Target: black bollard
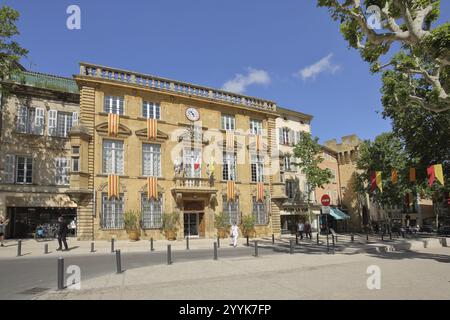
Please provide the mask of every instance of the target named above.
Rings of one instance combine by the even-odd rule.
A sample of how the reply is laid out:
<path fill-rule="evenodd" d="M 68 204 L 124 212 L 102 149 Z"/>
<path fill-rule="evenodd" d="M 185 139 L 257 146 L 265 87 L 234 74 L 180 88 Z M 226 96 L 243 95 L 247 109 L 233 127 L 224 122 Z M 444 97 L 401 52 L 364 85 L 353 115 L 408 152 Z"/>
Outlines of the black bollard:
<path fill-rule="evenodd" d="M 120 250 L 116 250 L 116 260 L 117 274 L 123 273 L 122 272 L 121 263 L 121 254 Z"/>
<path fill-rule="evenodd" d="M 381 240 L 384 241 L 384 232 L 382 232 L 381 235 Z"/>
<path fill-rule="evenodd" d="M 255 250 L 254 255 L 256 257 L 258 257 L 259 253 L 258 255 L 258 241 L 255 240 L 254 243 Z"/>
<path fill-rule="evenodd" d="M 298 235 L 296 233 L 296 245 L 298 245 L 299 244 L 298 239 Z"/>
<path fill-rule="evenodd" d="M 351 242 L 354 242 L 354 235 L 352 232 L 351 237 Z"/>
<path fill-rule="evenodd" d="M 91 253 L 95 252 L 95 243 L 93 242 L 91 242 L 91 252 L 90 250 Z"/>
<path fill-rule="evenodd" d="M 218 253 L 217 249 L 218 247 L 217 242 L 214 242 L 214 247 L 213 245 L 214 249 L 214 253 L 213 257 L 215 257 L 212 259 L 217 260 L 218 260 Z"/>
<path fill-rule="evenodd" d="M 114 253 L 115 252 L 114 243 L 115 239 L 113 237 L 111 240 L 111 253 Z"/>
<path fill-rule="evenodd" d="M 48 254 L 48 244 L 45 244 L 44 247 L 44 254 Z"/>
<path fill-rule="evenodd" d="M 294 254 L 294 244 L 292 243 L 294 243 L 292 239 L 290 239 L 290 254 Z"/>
<path fill-rule="evenodd" d="M 154 251 L 153 238 L 151 238 L 150 241 L 150 250 L 153 251 Z"/>
<path fill-rule="evenodd" d="M 17 255 L 18 257 L 21 256 L 22 246 L 22 240 L 20 239 L 18 240 Z"/>
<path fill-rule="evenodd" d="M 327 253 L 329 253 L 329 235 L 327 232 Z"/>
<path fill-rule="evenodd" d="M 172 261 L 171 254 L 171 245 L 168 245 L 167 248 L 167 264 L 169 265 L 173 263 Z"/>
<path fill-rule="evenodd" d="M 317 232 L 316 237 L 316 241 L 318 245 L 319 243 L 319 232 Z"/>
<path fill-rule="evenodd" d="M 389 235 L 390 240 L 392 240 L 392 232 L 390 232 Z"/>
<path fill-rule="evenodd" d="M 248 247 L 249 245 L 249 237 L 247 234 L 246 238 L 246 242 L 248 243 L 246 243 Z"/>
<path fill-rule="evenodd" d="M 369 239 L 369 235 L 370 234 L 366 233 L 366 240 L 368 243 Z"/>
<path fill-rule="evenodd" d="M 220 248 L 220 238 L 218 235 L 217 240 L 217 247 Z"/>
<path fill-rule="evenodd" d="M 57 260 L 57 286 L 58 290 L 63 290 L 64 288 L 64 259 L 61 257 L 60 256 Z"/>
<path fill-rule="evenodd" d="M 333 251 L 333 255 L 335 252 L 335 237 L 336 236 L 332 235 L 332 241 Z"/>
<path fill-rule="evenodd" d="M 275 238 L 273 233 L 272 235 L 272 244 L 276 243 L 275 242 Z"/>
<path fill-rule="evenodd" d="M 186 250 L 189 250 L 190 249 L 189 244 L 189 236 L 186 236 Z"/>

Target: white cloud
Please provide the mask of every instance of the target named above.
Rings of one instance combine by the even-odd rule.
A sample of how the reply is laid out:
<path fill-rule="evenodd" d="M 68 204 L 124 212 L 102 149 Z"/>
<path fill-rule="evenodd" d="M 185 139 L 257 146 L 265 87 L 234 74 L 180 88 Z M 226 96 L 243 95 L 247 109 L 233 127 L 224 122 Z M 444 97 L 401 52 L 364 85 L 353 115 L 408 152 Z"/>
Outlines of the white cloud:
<path fill-rule="evenodd" d="M 304 80 L 310 79 L 314 79 L 321 73 L 329 73 L 333 74 L 337 72 L 341 67 L 340 65 L 334 64 L 330 61 L 334 54 L 330 54 L 315 63 L 300 70 L 293 75 L 297 77 L 301 77 Z"/>
<path fill-rule="evenodd" d="M 271 80 L 269 75 L 266 71 L 250 68 L 247 69 L 247 74 L 243 75 L 244 74 L 236 74 L 234 78 L 225 82 L 222 89 L 226 91 L 230 91 L 236 93 L 244 93 L 249 85 L 256 84 L 261 85 L 265 85 L 269 84 Z"/>

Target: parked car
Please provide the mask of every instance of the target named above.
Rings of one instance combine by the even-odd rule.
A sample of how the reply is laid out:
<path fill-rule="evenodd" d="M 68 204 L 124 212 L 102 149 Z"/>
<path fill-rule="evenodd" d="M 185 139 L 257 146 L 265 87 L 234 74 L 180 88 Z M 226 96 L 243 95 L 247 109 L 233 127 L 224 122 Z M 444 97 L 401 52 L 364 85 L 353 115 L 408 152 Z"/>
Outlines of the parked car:
<path fill-rule="evenodd" d="M 432 233 L 436 232 L 437 231 L 436 228 L 431 225 L 422 225 L 424 226 L 420 227 L 419 232 Z"/>
<path fill-rule="evenodd" d="M 450 235 L 450 226 L 441 226 L 438 230 L 438 234 L 443 235 Z"/>

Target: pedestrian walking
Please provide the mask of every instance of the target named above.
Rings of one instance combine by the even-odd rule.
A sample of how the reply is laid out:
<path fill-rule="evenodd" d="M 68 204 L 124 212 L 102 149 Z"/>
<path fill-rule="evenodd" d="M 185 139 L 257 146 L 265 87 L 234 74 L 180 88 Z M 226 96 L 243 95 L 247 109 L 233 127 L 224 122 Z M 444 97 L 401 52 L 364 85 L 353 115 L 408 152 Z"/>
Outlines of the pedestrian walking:
<path fill-rule="evenodd" d="M 67 224 L 62 216 L 61 215 L 58 219 L 59 224 L 58 227 L 58 234 L 57 232 L 58 237 L 58 241 L 59 247 L 55 250 L 60 251 L 58 250 L 69 251 L 68 246 L 66 238 L 67 236 L 68 228 Z M 64 244 L 64 249 L 62 249 L 62 244 Z"/>
<path fill-rule="evenodd" d="M 236 222 L 234 222 L 231 228 L 231 235 L 233 242 L 233 247 L 236 247 L 237 245 L 238 238 L 239 232 L 238 226 L 237 226 Z"/>
<path fill-rule="evenodd" d="M 300 236 L 301 240 L 303 240 L 304 227 L 305 227 L 303 223 L 303 222 L 300 221 L 298 224 L 298 232 Z"/>
<path fill-rule="evenodd" d="M 0 239 L 1 247 L 4 247 L 4 237 L 6 226 L 8 225 L 9 221 L 8 219 L 4 220 L 6 219 L 2 216 L 0 216 Z"/>
<path fill-rule="evenodd" d="M 305 224 L 305 230 L 306 238 L 310 237 L 309 238 L 311 241 L 312 239 L 312 230 L 311 225 L 308 220 Z"/>

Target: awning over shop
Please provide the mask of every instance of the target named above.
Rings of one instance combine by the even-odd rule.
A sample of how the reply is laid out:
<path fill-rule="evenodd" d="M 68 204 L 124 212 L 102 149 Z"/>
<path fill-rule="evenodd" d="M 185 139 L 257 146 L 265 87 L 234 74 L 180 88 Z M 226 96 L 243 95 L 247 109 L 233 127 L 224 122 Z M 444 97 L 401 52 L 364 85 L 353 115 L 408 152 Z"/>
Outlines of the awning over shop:
<path fill-rule="evenodd" d="M 332 208 L 331 206 L 330 211 L 330 215 L 334 217 L 337 220 L 341 220 L 350 219 L 350 216 L 346 214 L 340 210 L 336 208 Z"/>

